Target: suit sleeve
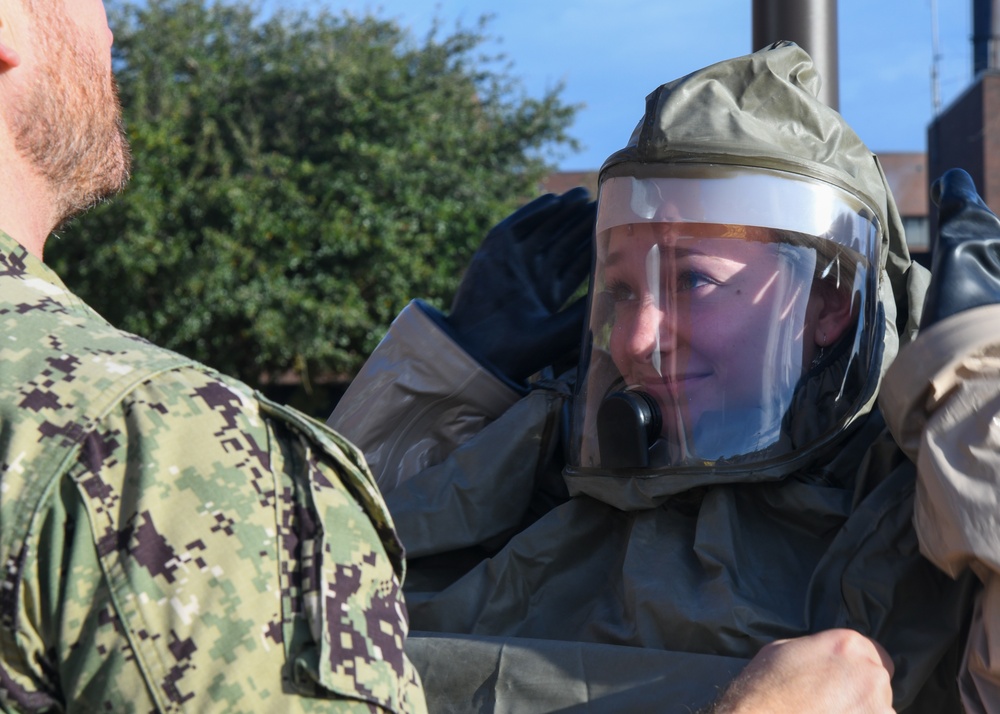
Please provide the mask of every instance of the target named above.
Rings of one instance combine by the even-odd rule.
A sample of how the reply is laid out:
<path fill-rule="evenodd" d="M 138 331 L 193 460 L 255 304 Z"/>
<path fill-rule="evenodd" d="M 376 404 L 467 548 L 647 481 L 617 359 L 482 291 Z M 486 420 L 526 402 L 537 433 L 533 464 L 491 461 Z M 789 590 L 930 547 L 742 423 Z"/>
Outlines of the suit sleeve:
<path fill-rule="evenodd" d="M 327 423 L 361 448 L 382 492 L 388 495 L 406 481 L 427 468 L 438 463 L 505 413 L 521 396 L 480 364 L 445 334 L 433 320 L 415 303 L 410 303 L 394 321 L 388 333 L 367 361 L 333 412 Z"/>

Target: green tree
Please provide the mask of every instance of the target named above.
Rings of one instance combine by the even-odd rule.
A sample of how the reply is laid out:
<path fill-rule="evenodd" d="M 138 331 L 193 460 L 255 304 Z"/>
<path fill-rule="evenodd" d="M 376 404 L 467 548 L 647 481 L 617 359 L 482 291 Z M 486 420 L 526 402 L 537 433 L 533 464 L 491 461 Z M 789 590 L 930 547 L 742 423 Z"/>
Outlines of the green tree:
<path fill-rule="evenodd" d="M 65 228 L 63 240 L 50 240 L 47 257 L 71 287 L 114 324 L 258 385 L 262 377 L 294 370 L 306 381 L 318 374 L 353 375 L 407 300 L 418 295 L 447 306 L 466 263 L 488 228 L 535 191 L 538 179 L 550 170 L 545 157 L 576 144 L 566 133 L 577 108 L 561 103 L 559 86 L 540 98 L 529 98 L 502 59 L 482 55 L 488 19 L 446 35 L 438 25 L 420 42 L 393 20 L 316 12 L 266 17 L 249 5 L 198 0 L 148 0 L 109 7 L 115 38 L 115 67 L 134 156 L 134 177 L 125 194 Z"/>

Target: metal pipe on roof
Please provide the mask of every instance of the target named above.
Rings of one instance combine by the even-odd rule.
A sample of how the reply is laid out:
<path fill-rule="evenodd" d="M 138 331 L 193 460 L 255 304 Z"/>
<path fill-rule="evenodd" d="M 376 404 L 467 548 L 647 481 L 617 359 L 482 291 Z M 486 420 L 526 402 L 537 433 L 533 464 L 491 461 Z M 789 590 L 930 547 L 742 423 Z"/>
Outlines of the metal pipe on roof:
<path fill-rule="evenodd" d="M 753 51 L 780 40 L 791 40 L 810 53 L 822 81 L 819 99 L 834 109 L 839 109 L 839 88 L 837 0 L 753 0 L 752 33 Z"/>

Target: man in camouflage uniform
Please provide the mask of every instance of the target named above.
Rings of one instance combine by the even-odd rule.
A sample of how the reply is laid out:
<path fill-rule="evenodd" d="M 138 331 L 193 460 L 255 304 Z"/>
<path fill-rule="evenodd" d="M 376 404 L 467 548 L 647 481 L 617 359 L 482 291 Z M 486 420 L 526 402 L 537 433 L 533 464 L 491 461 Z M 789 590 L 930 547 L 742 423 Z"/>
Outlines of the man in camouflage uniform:
<path fill-rule="evenodd" d="M 404 572 L 402 551 L 381 499 L 360 454 L 337 435 L 214 371 L 112 328 L 68 290 L 41 262 L 43 243 L 54 226 L 125 184 L 129 163 L 110 67 L 111 36 L 101 0 L 0 0 L 0 452 L 0 711 L 424 711 L 419 679 L 402 651 L 408 625 L 399 586 Z"/>

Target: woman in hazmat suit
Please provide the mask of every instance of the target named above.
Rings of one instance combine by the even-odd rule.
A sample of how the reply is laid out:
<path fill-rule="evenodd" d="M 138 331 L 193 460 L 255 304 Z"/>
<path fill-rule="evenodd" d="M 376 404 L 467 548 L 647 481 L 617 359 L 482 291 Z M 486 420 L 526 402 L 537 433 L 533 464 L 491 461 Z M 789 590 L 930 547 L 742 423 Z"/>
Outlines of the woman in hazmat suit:
<path fill-rule="evenodd" d="M 660 469 L 725 464 L 776 459 L 835 429 L 848 413 L 866 374 L 871 331 L 859 327 L 867 296 L 874 292 L 872 265 L 878 232 L 872 212 L 848 192 L 786 172 L 717 164 L 681 164 L 642 179 L 630 174 L 603 179 L 597 222 L 597 253 L 591 312 L 591 361 L 585 364 L 587 379 L 577 401 L 583 467 Z"/>
<path fill-rule="evenodd" d="M 853 629 L 883 645 L 894 663 L 893 704 L 900 712 L 960 712 L 955 676 L 974 585 L 970 578 L 949 579 L 921 556 L 911 522 L 915 470 L 887 433 L 875 403 L 882 377 L 900 346 L 915 334 L 927 276 L 908 257 L 898 214 L 876 158 L 837 113 L 815 99 L 819 79 L 806 52 L 787 42 L 695 72 L 655 89 L 627 146 L 607 159 L 600 173 L 592 271 L 580 364 L 568 379 L 542 380 L 519 390 L 493 372 L 502 359 L 475 341 L 454 307 L 449 317 L 411 306 L 400 315 L 329 421 L 367 453 L 410 559 L 406 592 L 412 625 L 406 650 L 421 672 L 432 711 L 556 711 L 580 705 L 591 711 L 691 712 L 709 704 L 767 644 L 839 628 Z M 543 218 L 567 222 L 572 196 L 525 209 L 531 218 L 526 234 L 559 232 Z M 529 262 L 571 250 L 561 242 L 523 246 L 514 221 L 509 248 Z M 531 288 L 527 270 L 495 271 L 523 291 Z M 484 278 L 475 258 L 463 283 Z M 551 475 L 562 474 L 563 498 L 554 497 Z M 499 297 L 486 312 L 502 311 L 510 300 Z M 518 343 L 511 333 L 498 348 Z"/>

